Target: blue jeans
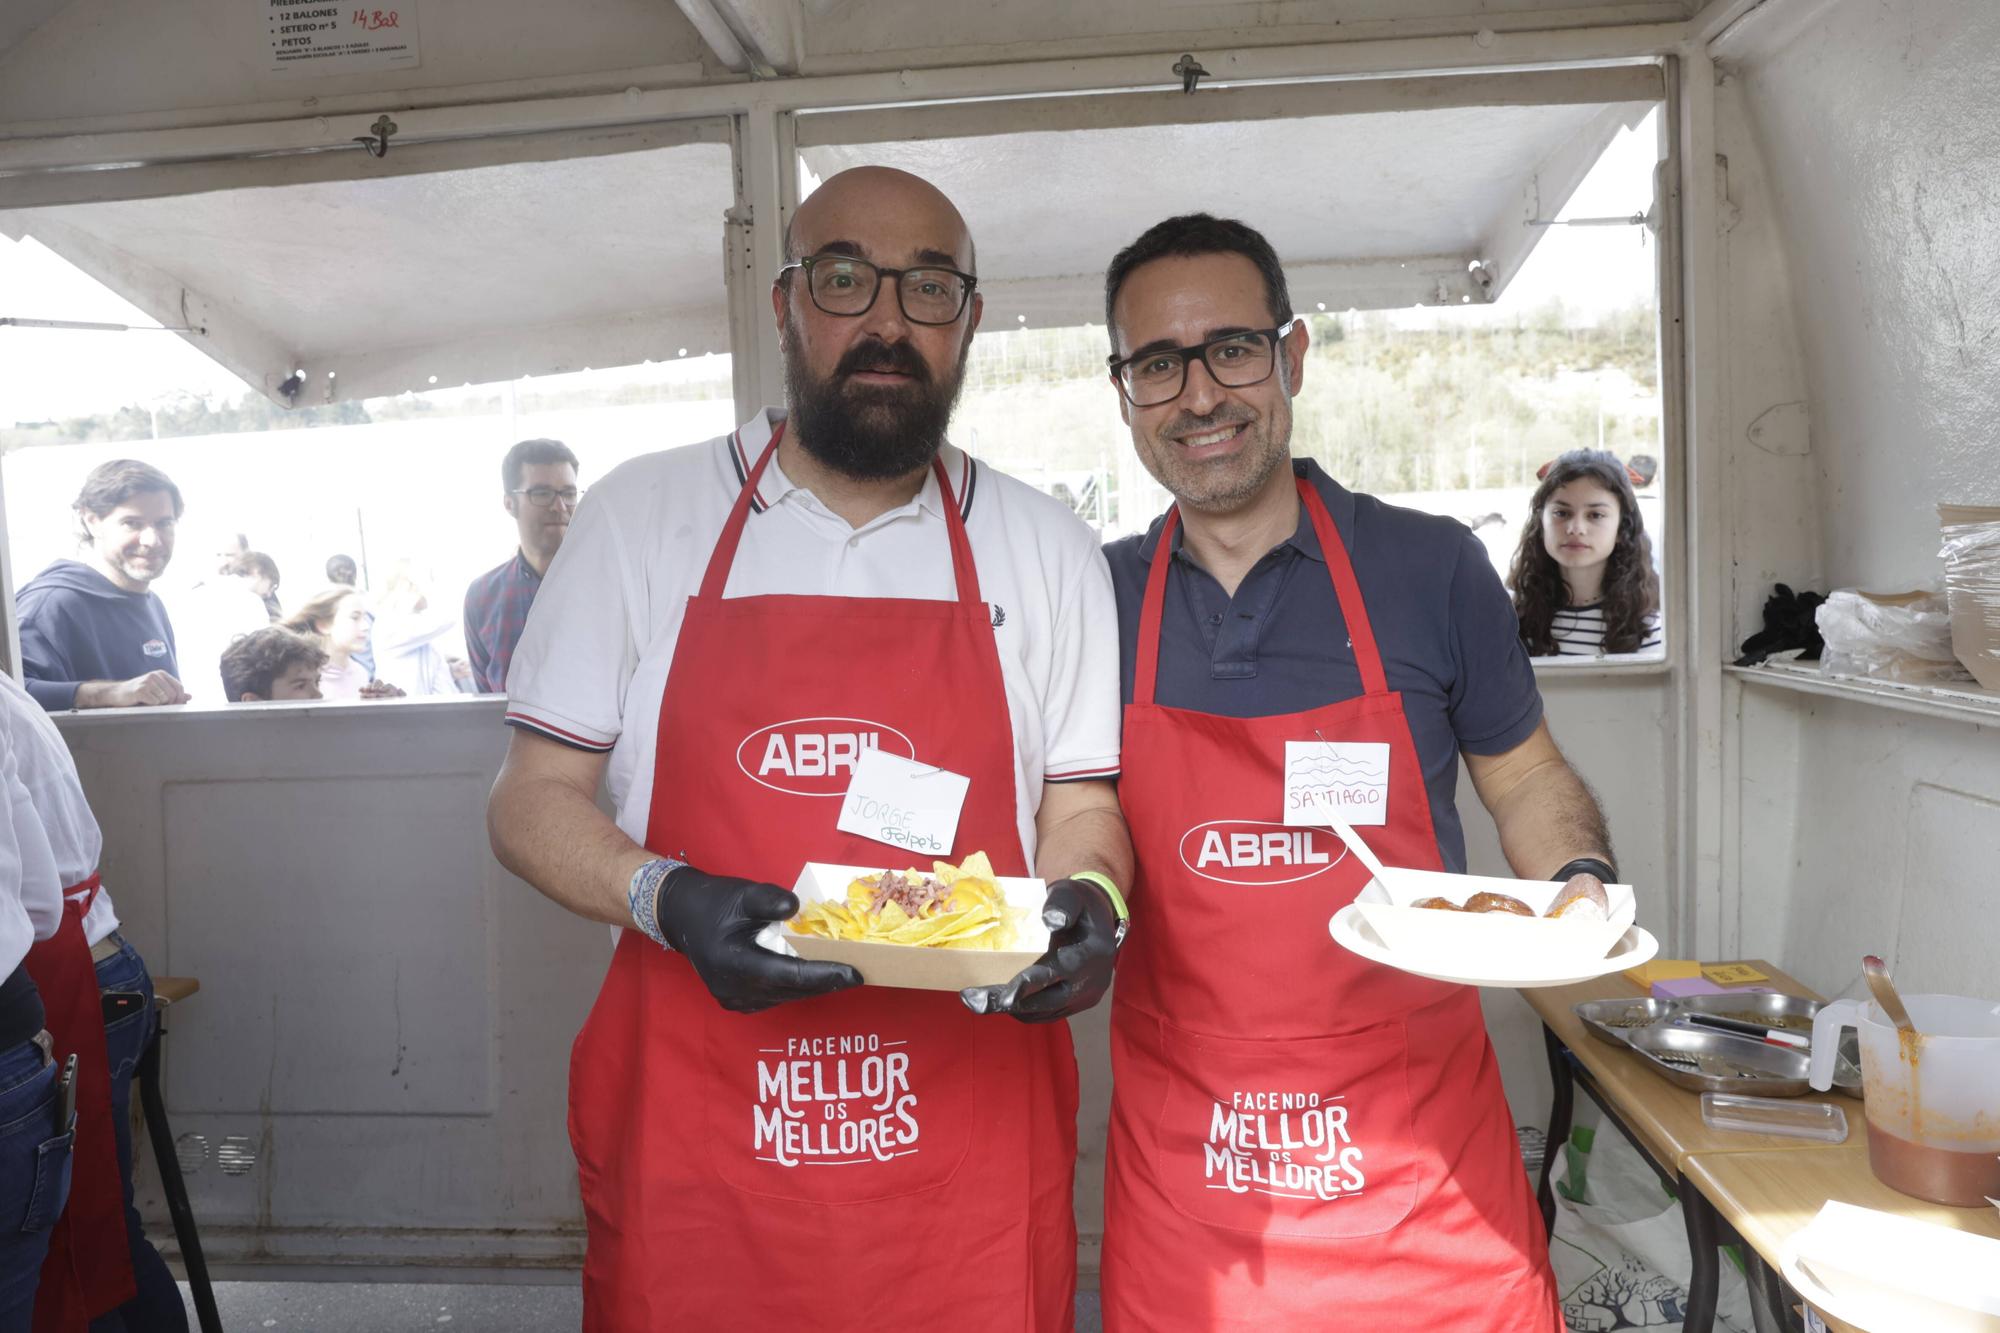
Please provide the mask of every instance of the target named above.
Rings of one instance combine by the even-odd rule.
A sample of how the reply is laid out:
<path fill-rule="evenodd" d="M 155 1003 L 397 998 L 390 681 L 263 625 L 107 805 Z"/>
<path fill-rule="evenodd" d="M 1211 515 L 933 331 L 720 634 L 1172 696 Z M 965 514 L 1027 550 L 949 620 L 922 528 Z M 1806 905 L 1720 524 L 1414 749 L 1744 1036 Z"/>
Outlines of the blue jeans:
<path fill-rule="evenodd" d="M 133 1204 L 131 1096 L 134 1070 L 158 1028 L 153 1003 L 153 985 L 143 959 L 128 941 L 122 943 L 119 953 L 95 965 L 99 991 L 141 992 L 147 999 L 142 1009 L 106 1026 L 115 1136 L 125 1206 L 126 1228 L 138 1293 L 132 1301 L 90 1322 L 90 1333 L 188 1333 L 185 1309 L 176 1282 L 157 1250 L 144 1236 L 139 1215 Z"/>
<path fill-rule="evenodd" d="M 50 1233 L 69 1195 L 73 1123 L 56 1133 L 56 1065 L 47 1062 L 40 1047 L 29 1041 L 0 1054 L 0 1333 L 29 1333 L 40 1269 L 48 1248 Z"/>

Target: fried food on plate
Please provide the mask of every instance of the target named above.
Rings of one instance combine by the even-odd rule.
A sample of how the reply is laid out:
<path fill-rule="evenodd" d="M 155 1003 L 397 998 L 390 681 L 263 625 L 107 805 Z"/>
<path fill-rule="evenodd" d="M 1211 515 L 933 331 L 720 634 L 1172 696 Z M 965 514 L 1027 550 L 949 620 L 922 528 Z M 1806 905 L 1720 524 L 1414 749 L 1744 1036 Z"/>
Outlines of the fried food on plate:
<path fill-rule="evenodd" d="M 968 856 L 960 866 L 937 861 L 928 873 L 913 868 L 860 877 L 849 883 L 845 903 L 830 899 L 804 907 L 788 924 L 793 933 L 830 939 L 915 946 L 1005 951 L 1015 944 L 1019 912 L 1009 908 L 988 857 L 982 852 Z"/>
<path fill-rule="evenodd" d="M 1601 881 L 1594 875 L 1580 874 L 1570 879 L 1543 917 L 1587 920 L 1602 923 L 1610 921 L 1609 897 Z M 1473 895 L 1461 906 L 1444 897 L 1424 897 L 1410 904 L 1414 908 L 1477 913 L 1499 912 L 1528 917 L 1537 917 L 1533 909 L 1515 897 L 1494 892 L 1482 892 Z"/>
<path fill-rule="evenodd" d="M 1537 915 L 1526 903 L 1509 895 L 1491 892 L 1481 892 L 1468 899 L 1463 910 L 1470 912 L 1504 912 L 1522 916 L 1533 917 Z"/>
<path fill-rule="evenodd" d="M 1608 895 L 1601 880 L 1594 874 L 1582 873 L 1571 877 L 1545 914 L 1552 918 L 1571 918 L 1602 923 L 1610 921 L 1610 907 Z"/>

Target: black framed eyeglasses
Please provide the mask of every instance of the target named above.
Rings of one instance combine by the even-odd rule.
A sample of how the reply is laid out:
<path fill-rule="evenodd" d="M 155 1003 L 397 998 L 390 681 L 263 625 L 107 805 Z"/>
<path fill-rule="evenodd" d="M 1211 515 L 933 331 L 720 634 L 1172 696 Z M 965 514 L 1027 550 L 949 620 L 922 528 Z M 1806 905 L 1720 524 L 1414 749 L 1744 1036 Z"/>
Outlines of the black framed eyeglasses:
<path fill-rule="evenodd" d="M 511 494 L 527 497 L 529 503 L 540 508 L 549 508 L 559 501 L 567 508 L 575 510 L 585 492 L 581 488 L 570 487 L 561 489 L 545 486 L 514 489 Z"/>
<path fill-rule="evenodd" d="M 883 268 L 856 256 L 824 252 L 788 263 L 778 271 L 779 278 L 796 268 L 804 271 L 813 305 L 827 314 L 856 318 L 872 308 L 885 278 L 893 279 L 902 314 L 913 323 L 931 326 L 953 324 L 963 311 L 977 283 L 976 277 L 947 267 L 929 266 L 904 269 Z"/>
<path fill-rule="evenodd" d="M 1132 407 L 1161 406 L 1178 398 L 1185 389 L 1190 362 L 1200 359 L 1218 386 L 1243 389 L 1268 381 L 1278 361 L 1278 345 L 1299 322 L 1296 316 L 1275 327 L 1222 335 L 1194 345 L 1145 351 L 1123 359 L 1114 355 L 1108 358 L 1111 377 Z"/>

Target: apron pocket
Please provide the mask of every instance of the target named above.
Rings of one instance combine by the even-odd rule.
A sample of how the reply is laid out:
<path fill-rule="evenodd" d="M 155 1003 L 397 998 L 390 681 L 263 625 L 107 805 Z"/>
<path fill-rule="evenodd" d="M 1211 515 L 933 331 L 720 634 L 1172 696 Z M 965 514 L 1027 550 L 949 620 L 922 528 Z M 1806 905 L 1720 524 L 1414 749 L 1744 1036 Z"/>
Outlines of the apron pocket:
<path fill-rule="evenodd" d="M 1152 1147 L 1156 1177 L 1177 1210 L 1211 1227 L 1266 1236 L 1341 1240 L 1383 1233 L 1398 1225 L 1413 1209 L 1424 1167 L 1414 1136 L 1407 1072 L 1407 1029 L 1401 1020 L 1343 1035 L 1309 1039 L 1241 1040 L 1195 1035 L 1161 1021 L 1158 1030 L 1166 1083 Z"/>
<path fill-rule="evenodd" d="M 994 1022 L 966 1013 L 957 996 L 865 988 L 743 1016 L 711 1006 L 706 1025 L 708 1145 L 711 1161 L 722 1180 L 745 1193 L 798 1202 L 853 1203 L 904 1196 L 942 1187 L 954 1179 L 967 1153 L 976 1109 L 992 1103 L 975 1084 L 985 1076 L 977 1024 Z"/>

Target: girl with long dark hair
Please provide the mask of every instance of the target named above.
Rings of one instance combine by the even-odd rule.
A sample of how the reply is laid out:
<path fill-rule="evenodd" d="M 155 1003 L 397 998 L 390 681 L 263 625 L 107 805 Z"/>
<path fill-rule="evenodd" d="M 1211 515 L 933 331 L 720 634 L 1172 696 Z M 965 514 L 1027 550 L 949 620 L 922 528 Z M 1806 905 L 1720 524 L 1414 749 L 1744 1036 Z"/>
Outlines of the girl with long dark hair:
<path fill-rule="evenodd" d="M 1661 645 L 1659 585 L 1650 546 L 1627 469 L 1608 451 L 1578 450 L 1563 454 L 1548 467 L 1534 497 L 1509 576 L 1522 638 L 1533 656 L 1586 656 L 1641 652 Z"/>

